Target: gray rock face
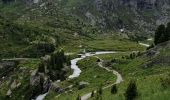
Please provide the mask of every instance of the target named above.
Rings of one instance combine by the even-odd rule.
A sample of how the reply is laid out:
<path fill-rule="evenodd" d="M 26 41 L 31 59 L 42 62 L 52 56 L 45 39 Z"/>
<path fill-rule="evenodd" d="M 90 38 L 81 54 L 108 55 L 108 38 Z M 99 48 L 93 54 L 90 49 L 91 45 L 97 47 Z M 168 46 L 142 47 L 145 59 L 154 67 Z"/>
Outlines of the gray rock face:
<path fill-rule="evenodd" d="M 37 73 L 37 70 L 33 70 L 35 71 L 32 71 L 30 78 L 30 85 L 35 86 L 37 86 L 38 85 L 40 81 L 40 77 Z"/>
<path fill-rule="evenodd" d="M 166 54 L 160 53 L 163 52 L 167 52 L 165 51 L 170 50 L 170 41 L 169 41 L 162 43 L 158 45 L 153 48 L 149 49 L 148 51 L 144 53 L 143 57 L 146 57 L 150 59 L 144 64 L 143 65 L 142 67 L 147 68 L 148 67 L 152 67 L 156 65 L 161 65 L 170 66 L 170 62 L 169 58 L 170 60 L 170 56 Z"/>
<path fill-rule="evenodd" d="M 120 0 L 121 4 L 124 5 L 131 7 L 133 7 L 139 9 L 149 9 L 160 8 L 166 5 L 167 4 L 169 4 L 169 1 L 167 0 Z"/>
<path fill-rule="evenodd" d="M 42 8 L 47 9 L 46 4 L 54 4 L 60 7 L 60 5 L 63 11 L 66 9 L 77 16 L 81 17 L 84 21 L 91 24 L 91 25 L 99 27 L 100 29 L 107 30 L 115 30 L 119 31 L 120 29 L 124 29 L 128 32 L 137 33 L 142 33 L 139 35 L 146 36 L 149 34 L 154 32 L 156 27 L 154 26 L 156 25 L 165 24 L 170 21 L 170 0 L 81 0 L 83 1 L 78 0 L 74 0 L 75 2 L 70 4 L 70 0 L 23 0 L 26 4 L 30 5 L 34 4 L 37 5 Z M 67 5 L 71 5 L 68 8 Z M 18 1 L 20 0 L 15 0 Z"/>
<path fill-rule="evenodd" d="M 155 29 L 155 25 L 166 24 L 170 19 L 170 0 L 97 0 L 89 1 L 87 0 L 87 2 L 83 1 L 85 2 L 82 1 L 82 4 L 77 4 L 75 8 L 77 14 L 82 14 L 80 15 L 81 17 L 83 13 L 84 15 L 84 16 L 89 23 L 94 26 L 95 25 L 100 27 L 103 29 L 114 29 L 119 30 L 123 28 L 124 28 L 129 31 L 134 31 L 134 29 L 138 30 L 139 31 L 134 33 L 142 32 L 143 36 L 147 36 L 146 32 L 147 33 L 153 33 Z M 89 4 L 90 1 L 90 6 Z"/>
<path fill-rule="evenodd" d="M 169 9 L 170 1 L 168 0 L 106 0 L 108 1 L 102 0 L 94 0 L 94 2 L 93 2 L 96 8 L 97 9 L 101 11 L 104 9 L 106 10 L 106 7 L 109 11 L 109 9 L 111 10 L 124 6 L 134 9 L 142 10 L 151 9 Z"/>
<path fill-rule="evenodd" d="M 15 63 L 17 62 L 9 61 L 0 61 L 0 74 L 1 72 L 0 77 L 1 79 L 3 76 L 7 76 L 10 72 L 14 70 L 17 64 Z"/>

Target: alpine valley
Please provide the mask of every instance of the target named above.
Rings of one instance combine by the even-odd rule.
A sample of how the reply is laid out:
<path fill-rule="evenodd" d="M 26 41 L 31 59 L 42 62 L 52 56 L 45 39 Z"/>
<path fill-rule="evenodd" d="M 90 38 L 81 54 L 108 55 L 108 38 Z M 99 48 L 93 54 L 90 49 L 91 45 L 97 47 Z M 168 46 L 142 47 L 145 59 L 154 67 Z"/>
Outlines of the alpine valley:
<path fill-rule="evenodd" d="M 170 96 L 170 0 L 0 0 L 0 100 L 169 100 Z"/>

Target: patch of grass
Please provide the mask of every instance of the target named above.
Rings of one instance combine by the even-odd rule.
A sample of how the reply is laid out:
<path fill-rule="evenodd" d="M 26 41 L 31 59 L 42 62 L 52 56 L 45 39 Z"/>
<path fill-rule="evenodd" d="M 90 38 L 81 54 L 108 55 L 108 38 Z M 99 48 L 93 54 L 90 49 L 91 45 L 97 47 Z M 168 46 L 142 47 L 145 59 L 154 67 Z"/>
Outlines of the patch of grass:
<path fill-rule="evenodd" d="M 137 43 L 135 43 L 129 40 L 119 38 L 119 37 L 112 35 L 114 36 L 105 35 L 107 36 L 103 35 L 94 40 L 89 41 L 85 41 L 84 44 L 88 51 L 131 51 L 135 50 L 134 51 L 138 50 L 139 51 L 143 51 L 145 48 L 141 46 Z"/>
<path fill-rule="evenodd" d="M 99 34 L 101 35 L 97 34 L 99 35 L 89 35 L 93 38 L 86 38 L 88 37 L 84 38 L 83 37 L 81 38 L 77 38 L 72 41 L 67 42 L 63 47 L 66 52 L 72 52 L 77 53 L 82 52 L 85 48 L 87 52 L 102 51 L 120 51 L 118 52 L 123 51 L 127 52 L 130 51 L 142 51 L 146 49 L 146 48 L 140 45 L 139 44 L 132 41 L 126 39 L 122 39 L 122 38 L 116 35 L 108 34 L 109 35 Z M 81 44 L 81 48 L 80 46 Z"/>
<path fill-rule="evenodd" d="M 20 68 L 23 68 L 34 69 L 38 68 L 39 62 L 40 64 L 40 59 L 30 59 L 25 61 L 19 62 L 21 63 L 17 66 Z"/>

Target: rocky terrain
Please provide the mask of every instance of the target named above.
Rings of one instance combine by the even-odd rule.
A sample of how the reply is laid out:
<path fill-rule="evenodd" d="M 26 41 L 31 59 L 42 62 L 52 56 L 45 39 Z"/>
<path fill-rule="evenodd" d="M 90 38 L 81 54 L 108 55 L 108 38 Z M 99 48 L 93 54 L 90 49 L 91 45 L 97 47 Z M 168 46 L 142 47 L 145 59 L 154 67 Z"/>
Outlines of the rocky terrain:
<path fill-rule="evenodd" d="M 141 34 L 153 33 L 155 26 L 155 25 L 166 24 L 169 19 L 169 10 L 170 10 L 169 6 L 170 4 L 168 0 L 120 0 L 92 0 L 94 1 L 88 0 L 84 0 L 80 2 L 75 0 L 69 0 L 71 1 L 63 0 L 65 1 L 61 1 L 63 5 L 62 7 L 70 9 L 69 11 L 74 13 L 82 18 L 86 21 L 90 22 L 92 26 L 93 25 L 99 26 L 100 28 L 109 29 L 119 30 L 120 29 L 124 29 L 127 31 L 134 32 L 132 31 L 144 32 Z"/>
<path fill-rule="evenodd" d="M 27 5 L 24 6 L 33 5 L 37 5 L 41 7 L 41 8 L 46 7 L 47 3 L 51 4 L 58 5 L 58 6 L 62 12 L 63 11 L 67 13 L 71 13 L 75 16 L 77 16 L 86 22 L 89 22 L 91 25 L 96 26 L 106 31 L 107 30 L 116 30 L 118 31 L 122 29 L 127 32 L 132 32 L 144 34 L 146 36 L 154 35 L 153 34 L 153 33 L 155 29 L 155 25 L 166 24 L 169 19 L 170 9 L 170 2 L 167 0 L 84 0 L 80 2 L 79 0 L 56 0 L 52 1 L 48 0 L 49 1 L 37 0 L 31 0 L 23 1 L 25 0 L 21 1 L 23 2 Z M 15 0 L 15 2 L 22 2 L 19 0 Z M 9 0 L 8 2 L 14 2 L 13 0 Z M 143 35 L 139 35 L 143 37 L 145 37 Z"/>

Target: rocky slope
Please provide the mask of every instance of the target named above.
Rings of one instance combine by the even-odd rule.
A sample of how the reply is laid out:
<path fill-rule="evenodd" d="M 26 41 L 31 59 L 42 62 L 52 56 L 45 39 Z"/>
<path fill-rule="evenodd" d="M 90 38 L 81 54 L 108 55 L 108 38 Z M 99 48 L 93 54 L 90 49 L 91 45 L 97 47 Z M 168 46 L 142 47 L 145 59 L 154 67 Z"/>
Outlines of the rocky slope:
<path fill-rule="evenodd" d="M 164 66 L 170 66 L 170 59 L 169 61 L 170 57 L 169 53 L 170 51 L 170 41 L 168 41 L 163 43 L 162 43 L 151 49 L 146 52 L 143 56 L 144 58 L 148 58 L 148 60 L 146 64 L 144 64 L 145 69 L 146 68 L 150 67 L 158 65 L 157 66 L 163 65 Z"/>
<path fill-rule="evenodd" d="M 146 33 L 152 33 L 153 30 L 155 30 L 155 25 L 159 25 L 160 24 L 165 23 L 169 20 L 170 6 L 169 8 L 170 2 L 167 0 L 84 0 L 80 2 L 79 0 L 63 0 L 59 2 L 61 3 L 62 2 L 64 8 L 68 7 L 73 12 L 77 15 L 84 19 L 85 21 L 89 21 L 92 25 L 96 25 L 102 28 L 107 29 L 111 29 L 118 30 L 124 28 L 129 31 L 136 31 L 140 33 L 143 32 L 146 36 Z"/>
<path fill-rule="evenodd" d="M 46 0 L 15 0 L 15 2 L 16 2 L 23 1 L 26 6 L 30 6 L 35 5 L 33 6 L 38 6 L 42 9 L 44 7 L 48 9 L 47 4 L 49 5 L 53 4 L 58 8 L 50 8 L 52 9 L 59 10 L 63 12 L 66 12 L 66 14 L 71 14 L 74 16 L 76 16 L 84 21 L 89 23 L 93 26 L 97 26 L 98 27 L 104 31 L 109 30 L 114 30 L 119 31 L 119 30 L 128 32 L 143 33 L 139 35 L 141 36 L 148 36 L 155 30 L 155 26 L 158 25 L 167 23 L 170 19 L 169 14 L 170 16 L 170 1 L 168 0 L 81 0 L 83 1 L 75 0 L 53 0 L 55 1 L 50 0 L 44 1 Z M 14 2 L 13 0 L 6 0 L 8 1 L 12 1 Z"/>

